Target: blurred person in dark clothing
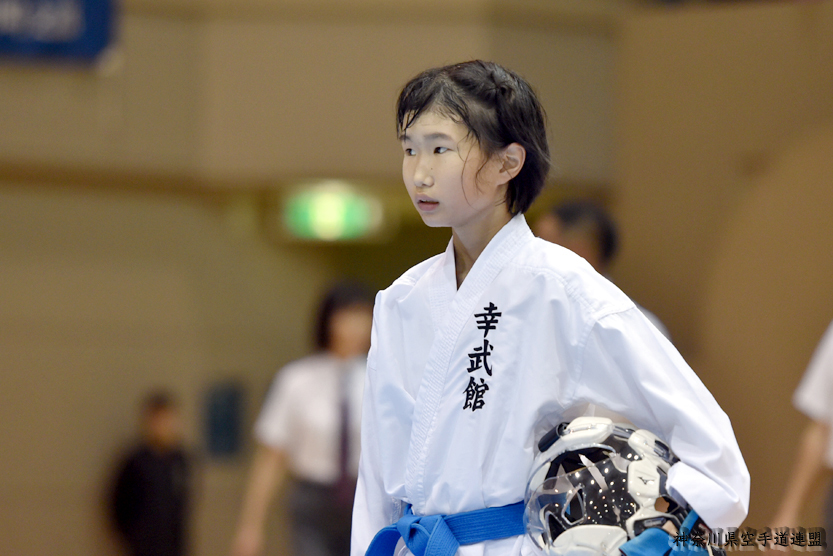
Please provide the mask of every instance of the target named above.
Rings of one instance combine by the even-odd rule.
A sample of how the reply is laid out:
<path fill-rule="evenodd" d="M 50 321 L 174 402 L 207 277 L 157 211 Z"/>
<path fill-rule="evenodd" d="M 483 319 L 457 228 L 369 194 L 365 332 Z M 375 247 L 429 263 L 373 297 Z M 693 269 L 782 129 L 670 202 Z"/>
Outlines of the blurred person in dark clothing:
<path fill-rule="evenodd" d="M 115 525 L 130 556 L 182 556 L 187 553 L 186 529 L 189 489 L 189 466 L 182 442 L 181 421 L 177 402 L 169 392 L 157 391 L 148 395 L 141 407 L 142 439 L 138 446 L 124 459 L 119 468 L 111 498 L 111 513 Z"/>

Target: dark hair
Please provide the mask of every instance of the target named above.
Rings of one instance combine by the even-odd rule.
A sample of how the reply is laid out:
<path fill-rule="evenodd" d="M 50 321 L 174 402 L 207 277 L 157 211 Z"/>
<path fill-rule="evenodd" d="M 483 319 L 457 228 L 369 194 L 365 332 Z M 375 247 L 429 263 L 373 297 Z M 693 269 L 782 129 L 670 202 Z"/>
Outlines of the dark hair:
<path fill-rule="evenodd" d="M 315 330 L 315 345 L 317 349 L 325 350 L 329 347 L 330 341 L 332 316 L 339 310 L 354 306 L 365 306 L 372 308 L 374 300 L 373 293 L 365 285 L 358 282 L 345 281 L 336 284 L 329 289 L 323 298 L 318 308 Z"/>
<path fill-rule="evenodd" d="M 602 262 L 605 266 L 609 265 L 615 256 L 619 245 L 618 234 L 616 226 L 609 214 L 599 205 L 593 202 L 584 200 L 575 200 L 562 203 L 553 207 L 551 212 L 557 217 L 564 229 L 568 230 L 582 227 L 586 228 L 595 236 Z"/>
<path fill-rule="evenodd" d="M 157 389 L 146 394 L 141 405 L 143 411 L 147 414 L 153 414 L 163 410 L 174 409 L 179 405 L 174 395 L 169 391 L 162 389 Z"/>
<path fill-rule="evenodd" d="M 414 78 L 402 89 L 397 102 L 397 133 L 399 137 L 425 112 L 433 110 L 465 125 L 485 156 L 490 157 L 511 143 L 519 143 L 526 151 L 526 159 L 518 175 L 510 181 L 506 194 L 507 207 L 512 215 L 525 212 L 540 192 L 545 182 L 550 166 L 550 159 L 544 110 L 531 87 L 523 78 L 493 62 L 476 60 L 427 70 Z"/>

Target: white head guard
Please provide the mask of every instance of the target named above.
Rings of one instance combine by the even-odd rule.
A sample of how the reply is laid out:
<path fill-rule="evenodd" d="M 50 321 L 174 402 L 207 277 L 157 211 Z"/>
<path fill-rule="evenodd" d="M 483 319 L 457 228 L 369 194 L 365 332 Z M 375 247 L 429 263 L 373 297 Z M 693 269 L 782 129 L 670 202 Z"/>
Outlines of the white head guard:
<path fill-rule="evenodd" d="M 546 555 L 620 556 L 619 546 L 651 527 L 662 527 L 670 531 L 678 531 L 688 511 L 670 495 L 666 487 L 667 472 L 677 459 L 666 444 L 651 432 L 616 423 L 604 417 L 580 417 L 569 423 L 563 423 L 544 436 L 539 443 L 540 453 L 536 459 L 527 489 L 525 514 L 527 533 Z"/>

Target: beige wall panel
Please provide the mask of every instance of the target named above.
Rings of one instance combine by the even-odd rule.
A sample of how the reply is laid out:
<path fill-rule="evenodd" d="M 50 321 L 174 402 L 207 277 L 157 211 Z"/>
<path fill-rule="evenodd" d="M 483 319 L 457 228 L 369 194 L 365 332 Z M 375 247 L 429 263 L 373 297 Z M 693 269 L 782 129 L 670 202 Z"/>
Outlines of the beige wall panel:
<path fill-rule="evenodd" d="M 210 175 L 222 177 L 327 176 L 385 177 L 399 179 L 400 151 L 394 132 L 394 110 L 397 91 L 411 76 L 428 67 L 490 54 L 486 28 L 472 24 L 427 24 L 381 21 L 252 21 L 209 21 L 206 31 L 206 64 L 209 69 L 205 91 L 206 112 L 202 163 Z"/>
<path fill-rule="evenodd" d="M 613 50 L 611 37 L 601 31 L 571 32 L 560 30 L 467 24 L 361 23 L 349 21 L 345 23 L 292 21 L 257 23 L 245 20 L 208 23 L 210 71 L 207 106 L 207 141 L 205 165 L 213 175 L 240 174 L 258 176 L 283 173 L 291 175 L 320 175 L 397 176 L 398 147 L 392 137 L 393 108 L 399 87 L 409 78 L 427 67 L 478 57 L 493 59 L 518 69 L 536 86 L 550 115 L 559 179 L 597 182 L 611 179 L 611 155 Z"/>
<path fill-rule="evenodd" d="M 752 475 L 752 503 L 748 525 L 766 527 L 782 489 L 800 419 L 790 407 L 789 397 L 824 326 L 831 318 L 830 277 L 830 168 L 829 139 L 808 138 L 809 131 L 833 119 L 830 36 L 833 29 L 833 3 L 824 2 L 808 4 L 754 3 L 710 9 L 698 7 L 640 13 L 626 19 L 622 32 L 617 102 L 616 164 L 619 177 L 616 208 L 624 236 L 624 248 L 615 276 L 622 287 L 666 322 L 676 343 L 732 419 Z M 786 455 L 784 461 L 773 461 L 773 454 Z"/>
<path fill-rule="evenodd" d="M 833 218 L 833 125 L 811 134 L 779 155 L 770 170 L 756 180 L 715 250 L 704 302 L 704 346 L 702 362 L 718 378 L 723 400 L 731 408 L 739 438 L 751 469 L 753 506 L 749 522 L 763 527 L 774 513 L 788 479 L 800 431 L 806 420 L 791 406 L 791 398 L 812 353 L 833 316 Z M 807 527 L 824 525 L 819 515 L 807 510 L 800 525 Z"/>
<path fill-rule="evenodd" d="M 613 180 L 612 152 L 613 148 L 613 108 L 615 45 L 614 38 L 602 29 L 577 30 L 498 26 L 493 35 L 493 58 L 515 70 L 528 79 L 538 93 L 547 113 L 550 133 L 550 145 L 554 166 L 552 176 L 557 180 L 569 182 L 587 182 L 593 184 L 610 184 Z"/>
<path fill-rule="evenodd" d="M 819 49 L 830 41 L 821 34 L 807 36 L 807 17 L 821 18 L 819 28 L 831 28 L 832 10 L 809 13 L 813 5 L 777 4 L 745 4 L 741 7 L 701 8 L 649 12 L 628 18 L 622 30 L 617 103 L 617 171 L 621 193 L 617 209 L 624 235 L 623 253 L 615 274 L 623 288 L 667 323 L 679 347 L 691 355 L 698 349 L 704 278 L 711 263 L 714 247 L 745 194 L 751 176 L 766 165 L 772 153 L 811 123 L 831 116 L 833 92 L 828 74 L 833 61 L 831 51 L 821 54 Z"/>
<path fill-rule="evenodd" d="M 339 9 L 329 16 L 323 7 L 287 7 L 286 15 L 273 6 L 260 14 L 253 5 L 238 18 L 221 10 L 220 15 L 173 5 L 169 14 L 160 6 L 140 2 L 120 20 L 117 42 L 113 52 L 91 67 L 51 64 L 0 67 L 0 132 L 0 161 L 14 164 L 39 163 L 62 166 L 206 174 L 232 184 L 258 177 L 277 181 L 299 175 L 397 176 L 398 154 L 391 123 L 396 92 L 407 79 L 426 67 L 477 57 L 497 59 L 524 70 L 542 94 L 551 113 L 561 178 L 594 181 L 610 177 L 610 40 L 604 27 L 572 31 L 565 26 L 527 28 L 519 22 L 495 24 L 485 14 L 488 10 L 477 1 L 454 6 L 443 20 L 429 13 L 409 19 L 401 9 L 375 9 L 371 4 Z"/>
<path fill-rule="evenodd" d="M 195 134 L 199 107 L 195 100 L 198 75 L 197 28 L 193 21 L 126 15 L 119 20 L 118 39 L 111 56 L 92 66 L 76 66 L 54 63 L 32 65 L 2 64 L 0 71 L 0 161 L 31 162 L 112 168 L 131 168 L 182 171 L 193 167 L 196 149 Z"/>
<path fill-rule="evenodd" d="M 2 387 L 0 391 L 0 443 L 4 448 L 0 478 L 0 529 L 4 552 L 18 556 L 53 554 L 84 556 L 113 553 L 106 533 L 100 502 L 118 452 L 136 433 L 136 405 L 147 388 L 163 384 L 182 397 L 188 439 L 194 447 L 202 446 L 204 394 L 214 381 L 239 378 L 247 391 L 246 440 L 251 421 L 277 367 L 307 352 L 312 309 L 323 285 L 331 280 L 330 265 L 312 249 L 296 250 L 271 245 L 258 236 L 233 233 L 222 205 L 178 196 L 7 186 L 0 190 L 0 277 L 0 342 Z M 205 461 L 195 519 L 197 554 L 223 554 L 235 519 L 245 457 L 229 461 Z"/>

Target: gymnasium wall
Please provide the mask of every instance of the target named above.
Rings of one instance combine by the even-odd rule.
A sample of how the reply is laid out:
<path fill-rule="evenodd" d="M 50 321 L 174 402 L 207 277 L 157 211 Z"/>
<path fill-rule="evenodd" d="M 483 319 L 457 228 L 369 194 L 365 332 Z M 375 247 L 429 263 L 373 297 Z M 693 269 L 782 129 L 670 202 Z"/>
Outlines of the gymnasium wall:
<path fill-rule="evenodd" d="M 621 258 L 614 274 L 617 283 L 669 325 L 673 339 L 732 419 L 752 474 L 752 503 L 748 524 L 764 528 L 781 495 L 804 419 L 791 407 L 790 397 L 827 323 L 833 320 L 833 292 L 830 281 L 833 187 L 830 133 L 833 119 L 833 2 L 697 6 L 682 11 L 636 13 L 622 25 L 618 53 L 615 211 L 626 234 Z M 809 510 L 807 519 L 819 526 L 815 512 Z"/>

